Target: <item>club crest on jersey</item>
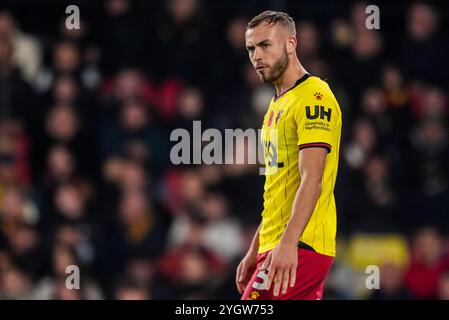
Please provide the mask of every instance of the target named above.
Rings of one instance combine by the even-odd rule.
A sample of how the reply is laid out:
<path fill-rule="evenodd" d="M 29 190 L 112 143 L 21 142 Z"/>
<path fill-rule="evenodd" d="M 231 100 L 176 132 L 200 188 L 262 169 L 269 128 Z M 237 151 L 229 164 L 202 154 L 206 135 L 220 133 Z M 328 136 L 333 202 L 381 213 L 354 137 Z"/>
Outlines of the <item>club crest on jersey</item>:
<path fill-rule="evenodd" d="M 322 94 L 318 92 L 317 91 L 314 95 L 316 99 L 317 100 L 321 100 L 322 98 Z"/>
<path fill-rule="evenodd" d="M 247 298 L 250 300 L 257 300 L 260 294 L 258 291 L 252 291 L 249 297 Z"/>
<path fill-rule="evenodd" d="M 275 112 L 271 111 L 269 117 L 269 119 L 267 125 L 268 127 L 271 126 L 273 120 L 274 114 L 274 113 Z"/>
<path fill-rule="evenodd" d="M 275 124 L 277 124 L 283 113 L 283 110 L 280 110 L 277 115 L 276 117 Z"/>

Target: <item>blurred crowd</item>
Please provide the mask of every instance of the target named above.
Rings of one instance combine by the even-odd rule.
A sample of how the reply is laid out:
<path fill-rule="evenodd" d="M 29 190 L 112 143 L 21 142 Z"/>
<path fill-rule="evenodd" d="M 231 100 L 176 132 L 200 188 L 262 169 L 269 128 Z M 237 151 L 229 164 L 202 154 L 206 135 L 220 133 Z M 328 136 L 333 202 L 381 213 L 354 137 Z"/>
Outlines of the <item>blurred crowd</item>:
<path fill-rule="evenodd" d="M 299 43 L 298 54 L 307 71 L 328 81 L 338 98 L 344 117 L 340 169 L 335 192 L 338 210 L 338 248 L 336 261 L 325 290 L 325 299 L 449 299 L 449 133 L 448 129 L 449 65 L 445 59 L 449 54 L 449 6 L 443 3 L 380 2 L 380 30 L 366 30 L 366 3 L 335 1 L 226 1 L 176 0 L 160 1 L 126 0 L 80 1 L 81 29 L 68 30 L 65 25 L 67 1 L 32 3 L 0 0 L 0 299 L 239 299 L 234 280 L 236 266 L 246 250 L 261 218 L 264 179 L 257 164 L 195 165 L 171 165 L 170 160 L 170 132 L 177 128 L 192 129 L 192 120 L 201 120 L 203 128 L 259 128 L 265 111 L 274 92 L 272 86 L 261 84 L 248 59 L 244 36 L 246 23 L 252 16 L 268 8 L 287 11 L 296 19 Z M 379 256 L 380 290 L 360 290 L 366 271 L 348 257 L 357 237 L 395 235 L 404 246 L 405 262 Z M 80 290 L 66 289 L 66 266 L 80 267 Z M 374 244 L 361 249 L 369 256 Z"/>

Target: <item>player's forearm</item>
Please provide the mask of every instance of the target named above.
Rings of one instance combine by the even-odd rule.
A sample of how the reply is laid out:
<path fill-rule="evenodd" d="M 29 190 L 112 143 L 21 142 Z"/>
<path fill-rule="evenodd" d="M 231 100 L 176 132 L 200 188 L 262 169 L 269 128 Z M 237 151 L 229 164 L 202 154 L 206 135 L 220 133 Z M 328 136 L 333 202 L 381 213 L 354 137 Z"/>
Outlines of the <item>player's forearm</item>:
<path fill-rule="evenodd" d="M 250 246 L 248 252 L 248 254 L 257 255 L 257 254 L 259 247 L 259 234 L 262 223 L 261 222 L 257 229 L 253 238 Z"/>
<path fill-rule="evenodd" d="M 299 239 L 307 225 L 312 215 L 318 200 L 321 194 L 321 181 L 317 179 L 308 179 L 306 178 L 302 180 L 297 192 L 293 203 L 291 216 L 283 235 L 281 241 L 282 244 L 290 245 L 294 245 L 296 246 Z"/>

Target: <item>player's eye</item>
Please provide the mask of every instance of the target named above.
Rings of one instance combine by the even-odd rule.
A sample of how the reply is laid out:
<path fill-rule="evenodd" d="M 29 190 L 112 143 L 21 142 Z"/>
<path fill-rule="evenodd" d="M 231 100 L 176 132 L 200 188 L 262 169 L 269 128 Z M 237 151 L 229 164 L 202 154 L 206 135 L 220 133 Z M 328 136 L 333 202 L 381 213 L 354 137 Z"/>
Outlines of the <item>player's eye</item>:
<path fill-rule="evenodd" d="M 261 43 L 261 47 L 265 49 L 271 45 L 267 43 L 263 43 L 262 45 Z"/>

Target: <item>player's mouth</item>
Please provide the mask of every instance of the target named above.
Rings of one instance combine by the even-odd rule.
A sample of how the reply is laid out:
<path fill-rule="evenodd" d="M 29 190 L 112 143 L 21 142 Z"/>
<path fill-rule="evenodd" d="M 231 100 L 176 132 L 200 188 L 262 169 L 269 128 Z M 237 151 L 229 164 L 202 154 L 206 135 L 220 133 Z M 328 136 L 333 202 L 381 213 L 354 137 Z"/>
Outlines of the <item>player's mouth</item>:
<path fill-rule="evenodd" d="M 260 66 L 256 66 L 256 71 L 260 71 L 266 68 L 267 68 L 267 67 L 263 65 L 258 65 Z"/>

